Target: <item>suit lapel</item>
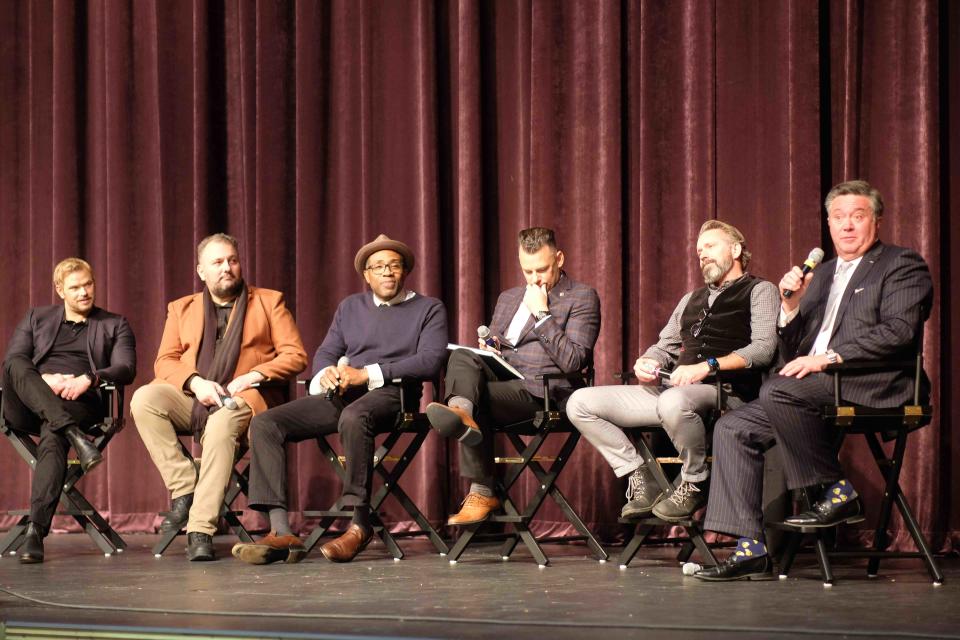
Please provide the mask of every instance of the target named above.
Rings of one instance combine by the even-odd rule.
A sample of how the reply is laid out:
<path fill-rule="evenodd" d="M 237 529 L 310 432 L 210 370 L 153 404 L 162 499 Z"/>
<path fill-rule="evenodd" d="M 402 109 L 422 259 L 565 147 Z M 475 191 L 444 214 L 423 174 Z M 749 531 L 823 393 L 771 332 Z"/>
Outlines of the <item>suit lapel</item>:
<path fill-rule="evenodd" d="M 863 257 L 859 264 L 852 274 L 841 298 L 834 323 L 831 337 L 836 334 L 837 330 L 841 323 L 849 302 L 856 290 L 858 285 L 862 283 L 874 266 L 879 258 L 883 250 L 883 245 L 878 241 Z"/>
<path fill-rule="evenodd" d="M 89 363 L 94 370 L 99 368 L 98 364 L 95 360 L 95 355 L 103 352 L 103 336 L 101 332 L 102 326 L 98 319 L 98 309 L 94 308 L 92 312 L 87 319 L 88 326 L 87 331 L 88 340 L 87 341 L 87 352 Z"/>
<path fill-rule="evenodd" d="M 202 336 L 204 323 L 203 304 L 203 295 L 201 293 L 195 295 L 194 301 L 190 304 L 184 317 L 185 340 L 181 343 L 196 345 L 197 354 L 199 351 Z"/>
<path fill-rule="evenodd" d="M 52 313 L 46 314 L 40 319 L 40 325 L 37 332 L 37 343 L 35 346 L 33 362 L 38 362 L 46 356 L 54 345 L 58 332 L 64 318 L 64 307 L 61 305 L 53 308 Z"/>

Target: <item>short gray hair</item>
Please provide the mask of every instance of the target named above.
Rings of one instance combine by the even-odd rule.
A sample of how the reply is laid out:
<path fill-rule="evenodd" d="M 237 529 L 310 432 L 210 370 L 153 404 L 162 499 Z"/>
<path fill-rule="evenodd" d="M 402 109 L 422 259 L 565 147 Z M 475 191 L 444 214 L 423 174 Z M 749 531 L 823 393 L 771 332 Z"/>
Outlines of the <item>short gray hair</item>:
<path fill-rule="evenodd" d="M 197 264 L 200 264 L 200 257 L 204 249 L 212 242 L 220 242 L 231 245 L 239 255 L 239 244 L 237 238 L 225 233 L 215 233 L 202 239 L 197 246 Z"/>
<path fill-rule="evenodd" d="M 853 180 L 840 183 L 833 187 L 827 195 L 824 202 L 825 209 L 829 212 L 832 201 L 837 197 L 844 195 L 853 195 L 867 197 L 871 202 L 871 208 L 875 219 L 879 219 L 883 216 L 884 204 L 880 192 L 866 181 L 862 180 Z"/>

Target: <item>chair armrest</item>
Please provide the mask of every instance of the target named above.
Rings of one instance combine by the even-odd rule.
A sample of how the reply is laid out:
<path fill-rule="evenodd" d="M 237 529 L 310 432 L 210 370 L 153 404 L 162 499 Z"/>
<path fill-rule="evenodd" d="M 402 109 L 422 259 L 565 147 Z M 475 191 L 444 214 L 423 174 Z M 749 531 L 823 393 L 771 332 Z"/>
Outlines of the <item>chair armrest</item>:
<path fill-rule="evenodd" d="M 877 372 L 907 370 L 913 370 L 917 365 L 916 360 L 898 360 L 896 361 L 883 362 L 871 361 L 845 361 L 841 363 L 831 364 L 826 367 L 824 371 L 830 373 L 859 372 Z"/>

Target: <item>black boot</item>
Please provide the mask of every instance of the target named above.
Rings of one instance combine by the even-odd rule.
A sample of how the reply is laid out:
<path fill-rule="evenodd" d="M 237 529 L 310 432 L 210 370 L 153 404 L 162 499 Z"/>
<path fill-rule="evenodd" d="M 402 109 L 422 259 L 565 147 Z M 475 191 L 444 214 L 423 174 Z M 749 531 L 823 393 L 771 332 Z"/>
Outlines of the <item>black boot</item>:
<path fill-rule="evenodd" d="M 200 532 L 188 532 L 188 537 L 187 556 L 189 561 L 211 561 L 215 559 L 212 537 L 208 534 Z"/>
<path fill-rule="evenodd" d="M 189 493 L 172 500 L 170 510 L 166 515 L 160 526 L 161 532 L 178 531 L 185 527 L 188 521 L 190 508 L 192 506 L 194 494 Z"/>
<path fill-rule="evenodd" d="M 29 521 L 24 536 L 24 540 L 19 548 L 20 554 L 19 559 L 21 563 L 25 564 L 42 563 L 44 558 L 43 538 L 46 534 L 46 530 L 41 526 Z"/>
<path fill-rule="evenodd" d="M 72 425 L 67 427 L 62 432 L 76 452 L 83 471 L 88 472 L 102 461 L 102 455 L 98 448 L 86 438 L 77 426 Z"/>

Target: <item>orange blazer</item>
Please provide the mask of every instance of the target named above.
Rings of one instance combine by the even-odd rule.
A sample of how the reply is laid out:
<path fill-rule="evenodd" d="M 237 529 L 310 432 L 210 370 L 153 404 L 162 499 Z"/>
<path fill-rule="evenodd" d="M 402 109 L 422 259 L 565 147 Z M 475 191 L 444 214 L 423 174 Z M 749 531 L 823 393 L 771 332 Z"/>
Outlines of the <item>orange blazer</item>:
<path fill-rule="evenodd" d="M 281 292 L 247 285 L 248 301 L 239 356 L 233 378 L 255 370 L 265 376 L 267 380 L 283 380 L 293 378 L 307 367 L 307 357 L 299 332 L 292 315 L 286 307 Z M 155 366 L 156 382 L 166 382 L 180 389 L 191 375 L 198 374 L 196 363 L 203 331 L 203 315 L 202 292 L 172 301 L 168 306 L 168 313 Z M 239 394 L 256 414 L 284 401 L 284 394 L 280 388 L 248 389 Z"/>

